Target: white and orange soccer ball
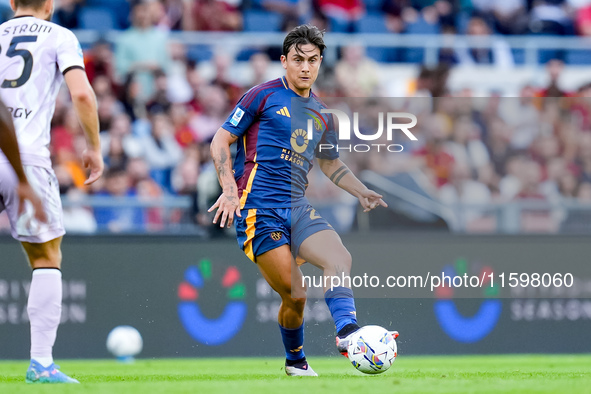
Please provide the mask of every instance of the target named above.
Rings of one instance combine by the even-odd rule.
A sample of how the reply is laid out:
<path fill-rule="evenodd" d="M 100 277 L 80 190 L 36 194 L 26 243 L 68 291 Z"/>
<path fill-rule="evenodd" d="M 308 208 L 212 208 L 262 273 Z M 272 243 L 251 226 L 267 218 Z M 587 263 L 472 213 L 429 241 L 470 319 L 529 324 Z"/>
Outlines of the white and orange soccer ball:
<path fill-rule="evenodd" d="M 348 358 L 356 369 L 367 374 L 379 374 L 384 372 L 391 367 L 397 356 L 397 345 L 395 339 L 399 334 L 396 332 L 391 332 L 382 327 L 373 325 L 363 327 L 353 334 L 350 340 L 348 348 Z"/>

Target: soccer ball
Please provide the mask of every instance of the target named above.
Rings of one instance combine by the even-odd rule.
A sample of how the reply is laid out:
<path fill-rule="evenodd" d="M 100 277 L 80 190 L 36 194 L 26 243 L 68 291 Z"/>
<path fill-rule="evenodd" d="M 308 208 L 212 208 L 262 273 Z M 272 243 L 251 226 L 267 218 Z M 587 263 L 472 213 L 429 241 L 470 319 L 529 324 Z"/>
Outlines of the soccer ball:
<path fill-rule="evenodd" d="M 382 327 L 373 325 L 363 327 L 353 334 L 348 349 L 348 355 L 349 359 L 355 368 L 360 371 L 367 374 L 379 374 L 384 372 L 389 369 L 395 360 L 397 353 L 397 345 L 393 336 L 389 331 Z"/>
<path fill-rule="evenodd" d="M 130 326 L 116 326 L 108 335 L 106 345 L 108 350 L 121 361 L 132 361 L 134 356 L 135 356 L 141 352 L 143 347 L 143 340 L 138 330 Z"/>

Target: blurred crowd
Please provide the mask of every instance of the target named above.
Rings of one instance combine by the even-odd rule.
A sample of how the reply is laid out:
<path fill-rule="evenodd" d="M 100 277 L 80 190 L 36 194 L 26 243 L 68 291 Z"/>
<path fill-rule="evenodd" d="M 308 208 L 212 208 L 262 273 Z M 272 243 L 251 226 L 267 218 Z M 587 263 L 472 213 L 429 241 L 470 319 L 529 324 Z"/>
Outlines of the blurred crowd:
<path fill-rule="evenodd" d="M 63 193 L 79 198 L 84 192 L 100 196 L 136 196 L 140 198 L 158 198 L 168 195 L 187 195 L 194 202 L 191 211 L 179 210 L 165 218 L 162 209 L 116 208 L 95 208 L 93 216 L 99 227 L 121 232 L 130 226 L 158 230 L 168 222 L 195 223 L 206 228 L 211 220 L 205 210 L 217 197 L 219 189 L 209 153 L 209 142 L 243 93 L 251 87 L 276 75 L 269 76 L 270 59 L 266 53 L 255 53 L 250 60 L 252 80 L 241 86 L 229 78 L 228 71 L 233 60 L 221 52 L 213 58 L 214 74 L 209 79 L 201 75 L 198 65 L 187 59 L 184 45 L 154 37 L 149 39 L 153 46 L 147 50 L 140 42 L 148 39 L 124 34 L 114 46 L 105 41 L 98 41 L 85 55 L 87 71 L 98 98 L 102 145 L 107 169 L 104 179 L 89 190 L 82 188 L 84 173 L 78 160 L 84 137 L 65 92 L 58 101 L 53 128 L 53 159 Z M 523 86 L 520 98 L 473 98 L 471 90 L 449 91 L 447 84 L 449 66 L 423 67 L 408 88 L 408 101 L 397 109 L 418 114 L 417 141 L 411 143 L 400 136 L 395 142 L 404 145 L 404 152 L 394 154 L 384 151 L 367 155 L 344 155 L 355 173 L 368 169 L 387 176 L 403 172 L 426 174 L 426 189 L 433 197 L 451 205 L 458 203 L 479 205 L 523 199 L 555 202 L 566 197 L 588 202 L 591 198 L 591 83 L 571 92 L 562 90 L 559 83 L 563 68 L 561 60 L 552 60 L 546 65 L 549 83 L 542 87 Z M 333 103 L 329 97 L 380 97 L 380 81 L 376 78 L 378 65 L 365 55 L 361 46 L 355 44 L 343 48 L 341 59 L 332 67 L 326 67 L 319 77 L 315 91 Z M 552 214 L 533 212 L 531 223 L 536 228 L 556 229 L 557 220 Z M 310 188 L 311 197 L 338 195 L 335 187 L 319 180 L 321 186 Z M 473 228 L 489 226 L 477 209 L 470 212 Z M 393 111 L 378 100 L 368 107 L 373 113 Z M 376 120 L 369 115 L 361 128 L 369 133 L 377 127 Z M 136 9 L 134 23 L 150 25 L 145 15 Z"/>
<path fill-rule="evenodd" d="M 128 12 L 130 7 L 142 1 L 149 5 L 150 18 L 157 27 L 164 30 L 205 31 L 238 31 L 248 29 L 248 11 L 258 11 L 281 16 L 280 29 L 284 30 L 287 26 L 311 21 L 329 31 L 355 32 L 365 28 L 363 23 L 357 23 L 367 16 L 379 18 L 374 20 L 384 24 L 389 31 L 399 33 L 441 32 L 465 34 L 472 29 L 475 33 L 481 28 L 469 25 L 470 17 L 477 16 L 487 23 L 492 31 L 502 34 L 516 34 L 591 35 L 591 2 L 587 0 L 146 0 L 56 0 L 56 22 L 71 29 L 84 28 L 84 9 L 91 7 L 104 7 L 114 12 L 115 28 L 126 29 L 131 22 L 119 13 Z M 8 6 L 9 0 L 1 0 L 4 7 Z"/>
<path fill-rule="evenodd" d="M 379 142 L 385 144 L 397 143 L 405 147 L 402 152 L 393 154 L 384 149 L 379 152 L 344 154 L 356 174 L 369 170 L 395 180 L 397 174 L 406 173 L 414 175 L 416 182 L 413 186 L 453 210 L 450 221 L 458 220 L 459 211 L 465 231 L 498 231 L 498 211 L 490 210 L 491 206 L 512 202 L 521 202 L 520 230 L 527 232 L 557 232 L 567 218 L 568 212 L 555 208 L 571 204 L 591 204 L 591 82 L 582 85 L 574 91 L 563 90 L 559 81 L 564 73 L 564 63 L 555 59 L 546 64 L 547 84 L 542 86 L 523 86 L 518 97 L 502 97 L 493 92 L 489 97 L 477 97 L 469 88 L 451 92 L 447 86 L 450 67 L 442 64 L 434 68 L 422 67 L 405 98 L 376 98 L 359 100 L 352 97 L 371 97 L 376 91 L 362 89 L 363 77 L 348 73 L 349 78 L 338 83 L 337 93 L 350 98 L 338 99 L 325 98 L 329 107 L 334 106 L 351 111 L 361 106 L 359 129 L 366 134 L 374 134 L 379 127 L 379 113 L 396 112 L 409 112 L 417 116 L 417 126 L 411 130 L 419 141 L 410 141 L 400 130 L 392 142 L 387 140 L 385 131 Z M 316 196 L 328 195 L 330 188 L 325 183 L 319 191 L 313 191 Z M 338 82 L 338 70 L 348 61 L 345 56 L 335 67 Z M 352 92 L 345 89 L 357 86 Z M 368 143 L 358 139 L 355 143 Z"/>
<path fill-rule="evenodd" d="M 219 188 L 209 153 L 209 143 L 243 93 L 252 86 L 265 80 L 269 59 L 266 54 L 254 54 L 251 59 L 253 80 L 246 86 L 240 86 L 228 78 L 228 68 L 233 60 L 225 54 L 217 54 L 213 60 L 215 71 L 213 78 L 203 78 L 195 61 L 188 60 L 185 46 L 181 43 L 169 41 L 166 33 L 156 28 L 150 13 L 152 5 L 141 2 L 132 8 L 132 28 L 122 33 L 115 44 L 101 39 L 85 52 L 85 63 L 87 74 L 97 96 L 103 154 L 106 166 L 105 176 L 90 188 L 83 187 L 85 173 L 79 158 L 84 145 L 84 136 L 65 87 L 58 97 L 52 125 L 52 158 L 62 194 L 70 201 L 84 201 L 89 194 L 98 201 L 93 210 L 77 207 L 65 207 L 66 223 L 72 230 L 93 232 L 97 229 L 112 231 L 158 231 L 170 223 L 207 226 L 211 220 L 204 213 L 219 195 Z M 167 196 L 188 196 L 191 202 L 191 209 L 142 208 L 135 206 L 118 206 L 101 197 L 131 197 L 138 200 L 161 200 Z"/>
<path fill-rule="evenodd" d="M 414 192 L 423 192 L 451 209 L 450 222 L 461 219 L 467 231 L 493 232 L 498 229 L 497 214 L 491 207 L 506 203 L 520 203 L 521 210 L 513 212 L 519 216 L 519 230 L 526 232 L 557 232 L 569 213 L 558 208 L 570 204 L 591 204 L 591 84 L 582 87 L 578 93 L 560 97 L 545 97 L 530 87 L 524 87 L 520 98 L 499 97 L 495 96 L 487 98 L 472 97 L 467 90 L 439 98 L 420 97 L 401 99 L 376 99 L 367 105 L 367 117 L 360 113 L 360 129 L 366 134 L 373 134 L 378 127 L 378 113 L 407 111 L 417 115 L 418 122 L 412 131 L 419 141 L 411 141 L 399 130 L 393 141 L 387 141 L 384 135 L 378 143 L 388 144 L 393 142 L 404 146 L 403 152 L 393 154 L 384 149 L 370 154 L 345 154 L 357 174 L 367 169 L 396 181 L 398 173 L 412 174 L 416 182 L 409 186 Z M 360 140 L 356 143 L 368 143 Z"/>

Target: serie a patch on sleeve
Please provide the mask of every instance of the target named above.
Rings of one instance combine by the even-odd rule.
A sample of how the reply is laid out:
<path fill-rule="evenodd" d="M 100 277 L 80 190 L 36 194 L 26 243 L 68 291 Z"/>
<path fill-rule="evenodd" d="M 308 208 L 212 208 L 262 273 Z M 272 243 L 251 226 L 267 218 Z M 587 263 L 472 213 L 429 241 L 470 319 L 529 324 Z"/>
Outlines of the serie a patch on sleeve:
<path fill-rule="evenodd" d="M 236 110 L 233 115 L 230 121 L 230 122 L 233 126 L 237 126 L 241 120 L 244 114 L 244 111 L 240 108 L 236 108 Z"/>

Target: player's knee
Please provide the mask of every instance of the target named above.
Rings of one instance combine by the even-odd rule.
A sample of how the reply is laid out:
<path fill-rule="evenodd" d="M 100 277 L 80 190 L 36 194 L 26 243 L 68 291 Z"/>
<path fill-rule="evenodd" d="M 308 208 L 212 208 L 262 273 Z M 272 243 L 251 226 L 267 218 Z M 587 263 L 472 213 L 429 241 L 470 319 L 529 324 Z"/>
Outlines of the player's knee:
<path fill-rule="evenodd" d="M 281 299 L 287 302 L 297 302 L 293 300 L 301 300 L 305 301 L 307 297 L 305 287 L 297 286 L 293 286 L 285 287 L 284 291 L 280 292 Z"/>
<path fill-rule="evenodd" d="M 29 254 L 30 264 L 32 268 L 61 268 L 62 254 L 60 248 L 54 249 L 45 248 L 47 249 L 39 249 L 39 250 Z"/>
<path fill-rule="evenodd" d="M 290 296 L 286 299 L 283 299 L 283 302 L 287 305 L 292 309 L 298 311 L 303 311 L 305 307 L 306 303 L 306 297 L 304 296 L 305 297 L 294 298 Z"/>
<path fill-rule="evenodd" d="M 305 282 L 303 277 L 301 281 L 302 283 L 302 287 L 301 287 L 305 295 L 306 293 L 307 295 L 308 286 L 306 282 Z"/>
<path fill-rule="evenodd" d="M 305 305 L 307 297 L 305 288 L 299 286 L 293 285 L 290 283 L 283 288 L 283 291 L 279 292 L 283 303 L 287 305 L 292 309 L 298 310 L 302 310 Z"/>
<path fill-rule="evenodd" d="M 352 265 L 352 257 L 347 249 L 343 248 L 343 249 L 339 251 L 336 255 L 333 260 L 335 271 L 339 272 L 343 272 L 347 274 L 350 273 Z"/>
<path fill-rule="evenodd" d="M 352 257 L 350 253 L 346 248 L 344 251 L 343 262 L 344 266 L 346 266 L 349 272 L 352 266 Z"/>
<path fill-rule="evenodd" d="M 294 306 L 299 310 L 303 310 L 305 307 L 307 298 L 305 297 L 301 298 L 295 298 L 293 299 L 294 303 Z"/>

